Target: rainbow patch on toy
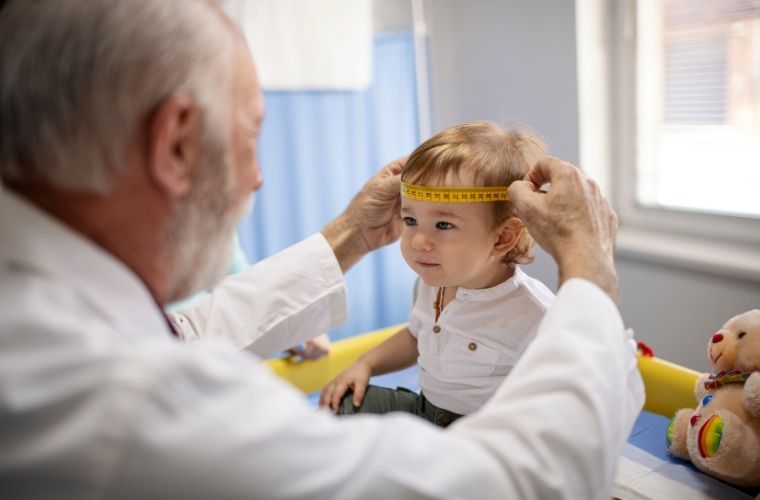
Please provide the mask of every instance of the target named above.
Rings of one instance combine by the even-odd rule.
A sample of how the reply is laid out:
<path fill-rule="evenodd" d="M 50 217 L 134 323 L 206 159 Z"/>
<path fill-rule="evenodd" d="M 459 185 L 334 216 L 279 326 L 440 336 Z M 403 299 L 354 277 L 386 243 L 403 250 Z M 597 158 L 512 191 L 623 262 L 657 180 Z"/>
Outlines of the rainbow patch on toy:
<path fill-rule="evenodd" d="M 697 440 L 700 454 L 703 458 L 708 458 L 714 456 L 719 449 L 722 436 L 723 426 L 723 419 L 718 415 L 712 415 L 700 429 Z"/>

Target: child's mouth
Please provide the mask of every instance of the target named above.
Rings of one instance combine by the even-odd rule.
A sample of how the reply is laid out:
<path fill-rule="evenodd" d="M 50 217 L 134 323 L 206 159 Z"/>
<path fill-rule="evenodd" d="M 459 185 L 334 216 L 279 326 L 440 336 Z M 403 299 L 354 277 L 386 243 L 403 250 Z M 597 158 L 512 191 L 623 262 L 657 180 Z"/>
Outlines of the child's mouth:
<path fill-rule="evenodd" d="M 417 264 L 422 267 L 428 267 L 428 268 L 437 266 L 440 265 L 436 263 L 432 263 L 417 261 Z"/>

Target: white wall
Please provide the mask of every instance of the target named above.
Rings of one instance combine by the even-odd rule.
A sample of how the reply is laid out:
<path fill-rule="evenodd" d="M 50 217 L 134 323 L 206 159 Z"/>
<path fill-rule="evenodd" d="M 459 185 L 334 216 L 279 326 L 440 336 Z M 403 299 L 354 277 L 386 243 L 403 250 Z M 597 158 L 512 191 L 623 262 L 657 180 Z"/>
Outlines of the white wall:
<path fill-rule="evenodd" d="M 496 121 L 508 125 L 525 125 L 542 135 L 549 145 L 550 154 L 578 163 L 578 124 L 574 26 L 574 4 L 565 0 L 543 0 L 539 2 L 528 0 L 474 0 L 465 2 L 457 0 L 433 0 L 425 3 L 430 38 L 429 47 L 430 81 L 434 131 L 465 121 L 483 119 Z M 524 269 L 554 289 L 556 285 L 556 267 L 550 257 L 538 248 L 535 262 Z"/>
<path fill-rule="evenodd" d="M 567 0 L 429 0 L 425 4 L 430 36 L 430 79 L 434 131 L 461 122 L 478 119 L 488 119 L 508 124 L 523 123 L 543 135 L 550 145 L 551 153 L 575 163 L 579 161 L 574 2 Z M 738 280 L 679 267 L 665 266 L 635 258 L 619 256 L 617 260 L 621 283 L 622 311 L 626 323 L 663 358 L 701 370 L 709 369 L 705 354 L 708 337 L 728 318 L 747 309 L 760 307 L 760 283 Z M 552 287 L 556 286 L 556 268 L 550 258 L 540 251 L 536 261 L 525 269 Z"/>
<path fill-rule="evenodd" d="M 374 31 L 377 33 L 403 31 L 411 31 L 413 26 L 412 21 L 412 13 L 411 0 L 374 0 L 373 5 L 373 13 Z"/>
<path fill-rule="evenodd" d="M 549 140 L 552 152 L 576 162 L 578 157 L 577 108 L 574 25 L 574 4 L 566 0 L 543 0 L 539 2 L 527 0 L 476 0 L 472 1 L 448 0 L 433 0 L 426 3 L 426 15 L 430 33 L 430 67 L 434 126 L 439 129 L 464 121 L 487 118 L 508 124 L 526 124 Z"/>

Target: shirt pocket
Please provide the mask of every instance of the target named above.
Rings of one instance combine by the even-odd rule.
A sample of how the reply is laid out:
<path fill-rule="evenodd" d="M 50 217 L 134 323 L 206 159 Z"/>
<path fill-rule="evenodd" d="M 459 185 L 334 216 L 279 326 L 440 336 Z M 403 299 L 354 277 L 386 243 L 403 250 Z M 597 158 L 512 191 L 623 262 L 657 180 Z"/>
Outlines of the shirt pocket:
<path fill-rule="evenodd" d="M 453 334 L 450 340 L 441 352 L 440 362 L 441 370 L 447 375 L 454 377 L 463 378 L 477 376 L 488 376 L 494 373 L 500 354 L 498 350 L 485 345 L 479 341 L 465 336 Z"/>

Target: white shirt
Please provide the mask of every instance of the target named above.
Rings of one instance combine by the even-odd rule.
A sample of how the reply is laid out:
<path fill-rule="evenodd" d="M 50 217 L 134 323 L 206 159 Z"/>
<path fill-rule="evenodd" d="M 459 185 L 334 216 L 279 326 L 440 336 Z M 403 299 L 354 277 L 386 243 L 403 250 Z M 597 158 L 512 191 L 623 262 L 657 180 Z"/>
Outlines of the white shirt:
<path fill-rule="evenodd" d="M 409 316 L 409 331 L 417 338 L 420 385 L 424 396 L 436 406 L 463 415 L 470 414 L 482 406 L 497 389 L 534 336 L 540 321 L 554 300 L 554 294 L 539 281 L 528 276 L 516 265 L 513 277 L 493 287 L 482 289 L 458 288 L 455 296 L 445 307 L 436 322 L 434 305 L 438 288 L 430 286 L 419 279 L 415 303 Z"/>
<path fill-rule="evenodd" d="M 238 352 L 225 342 L 209 341 L 190 347 L 174 338 L 143 284 L 119 261 L 14 195 L 0 194 L 0 495 L 15 499 L 301 498 L 305 499 L 442 498 L 476 499 L 609 498 L 615 463 L 643 401 L 643 389 L 631 344 L 614 304 L 597 287 L 583 280 L 566 281 L 529 349 L 484 409 L 443 430 L 411 415 L 335 417 L 325 411 L 315 411 L 294 388 L 271 373 L 254 355 Z M 185 317 L 184 335 L 192 339 L 204 328 L 211 337 L 227 336 L 257 352 L 281 348 L 330 327 L 344 315 L 344 293 L 338 265 L 323 238 L 316 236 L 226 283 L 218 290 L 231 300 L 213 299 Z"/>

